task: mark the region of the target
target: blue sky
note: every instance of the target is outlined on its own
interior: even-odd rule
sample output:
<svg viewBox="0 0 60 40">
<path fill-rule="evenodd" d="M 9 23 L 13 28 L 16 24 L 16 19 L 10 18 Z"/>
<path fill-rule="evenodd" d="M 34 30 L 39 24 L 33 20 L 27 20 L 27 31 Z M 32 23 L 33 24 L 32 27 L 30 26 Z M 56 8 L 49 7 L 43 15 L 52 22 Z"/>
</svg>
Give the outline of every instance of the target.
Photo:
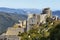
<svg viewBox="0 0 60 40">
<path fill-rule="evenodd" d="M 53 10 L 60 10 L 60 0 L 0 0 L 0 7 L 4 7 L 13 8 L 19 9 L 20 8 L 31 8 L 42 9 L 48 7 L 49 7 Z"/>
</svg>

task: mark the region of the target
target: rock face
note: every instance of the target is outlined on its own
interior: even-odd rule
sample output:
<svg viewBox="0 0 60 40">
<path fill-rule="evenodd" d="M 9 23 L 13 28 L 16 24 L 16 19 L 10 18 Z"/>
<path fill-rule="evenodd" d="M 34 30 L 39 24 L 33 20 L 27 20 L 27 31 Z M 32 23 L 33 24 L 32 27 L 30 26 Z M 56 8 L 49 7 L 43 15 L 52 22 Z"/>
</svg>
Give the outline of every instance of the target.
<svg viewBox="0 0 60 40">
<path fill-rule="evenodd" d="M 22 28 L 17 28 L 12 27 L 8 28 L 8 29 L 5 35 L 14 35 L 18 36 L 19 32 L 23 33 L 24 31 L 24 29 Z"/>
<path fill-rule="evenodd" d="M 12 13 L 0 12 L 0 34 L 6 31 L 7 28 L 12 26 L 13 25 L 15 24 L 13 23 L 17 23 L 19 19 L 20 20 L 24 20 L 28 17 L 25 15 L 20 14 Z"/>
</svg>

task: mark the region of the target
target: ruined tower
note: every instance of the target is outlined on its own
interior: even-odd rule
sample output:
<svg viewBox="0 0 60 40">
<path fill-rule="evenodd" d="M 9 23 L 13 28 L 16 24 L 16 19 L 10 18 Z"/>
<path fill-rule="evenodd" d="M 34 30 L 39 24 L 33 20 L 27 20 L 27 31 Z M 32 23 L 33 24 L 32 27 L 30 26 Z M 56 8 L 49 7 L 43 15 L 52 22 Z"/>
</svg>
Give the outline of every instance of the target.
<svg viewBox="0 0 60 40">
<path fill-rule="evenodd" d="M 51 8 L 45 8 L 44 10 L 43 8 L 43 13 L 41 14 L 46 14 L 48 15 L 46 16 L 51 18 L 52 17 L 52 13 L 50 9 Z"/>
</svg>

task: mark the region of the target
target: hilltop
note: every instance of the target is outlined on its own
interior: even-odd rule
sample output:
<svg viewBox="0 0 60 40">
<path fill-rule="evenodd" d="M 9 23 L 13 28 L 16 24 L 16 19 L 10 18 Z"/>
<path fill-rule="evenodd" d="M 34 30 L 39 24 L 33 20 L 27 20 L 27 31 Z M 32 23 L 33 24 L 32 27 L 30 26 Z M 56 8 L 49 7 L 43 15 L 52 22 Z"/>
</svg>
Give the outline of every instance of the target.
<svg viewBox="0 0 60 40">
<path fill-rule="evenodd" d="M 0 7 L 0 33 L 1 33 L 5 32 L 7 28 L 13 26 L 11 25 L 15 25 L 13 24 L 18 22 L 18 20 L 23 20 L 27 19 L 27 14 L 30 13 L 34 13 L 38 14 L 36 13 L 40 14 L 41 12 L 41 10 L 37 9 L 16 9 L 10 8 Z M 60 18 L 60 10 L 56 10 L 58 11 L 53 11 L 52 14 L 54 15 L 58 15 Z M 3 29 L 4 29 L 4 30 L 3 31 Z"/>
</svg>

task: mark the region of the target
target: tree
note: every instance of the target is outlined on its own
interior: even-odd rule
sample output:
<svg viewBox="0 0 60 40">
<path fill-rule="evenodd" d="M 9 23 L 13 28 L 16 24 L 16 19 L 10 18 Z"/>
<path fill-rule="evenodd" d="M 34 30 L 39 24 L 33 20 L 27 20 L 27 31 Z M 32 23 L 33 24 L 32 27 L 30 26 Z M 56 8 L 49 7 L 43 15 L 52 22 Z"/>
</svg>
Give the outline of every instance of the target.
<svg viewBox="0 0 60 40">
<path fill-rule="evenodd" d="M 60 22 L 59 25 L 58 23 L 52 31 L 51 31 L 50 35 L 50 39 L 53 40 L 60 40 Z"/>
</svg>

